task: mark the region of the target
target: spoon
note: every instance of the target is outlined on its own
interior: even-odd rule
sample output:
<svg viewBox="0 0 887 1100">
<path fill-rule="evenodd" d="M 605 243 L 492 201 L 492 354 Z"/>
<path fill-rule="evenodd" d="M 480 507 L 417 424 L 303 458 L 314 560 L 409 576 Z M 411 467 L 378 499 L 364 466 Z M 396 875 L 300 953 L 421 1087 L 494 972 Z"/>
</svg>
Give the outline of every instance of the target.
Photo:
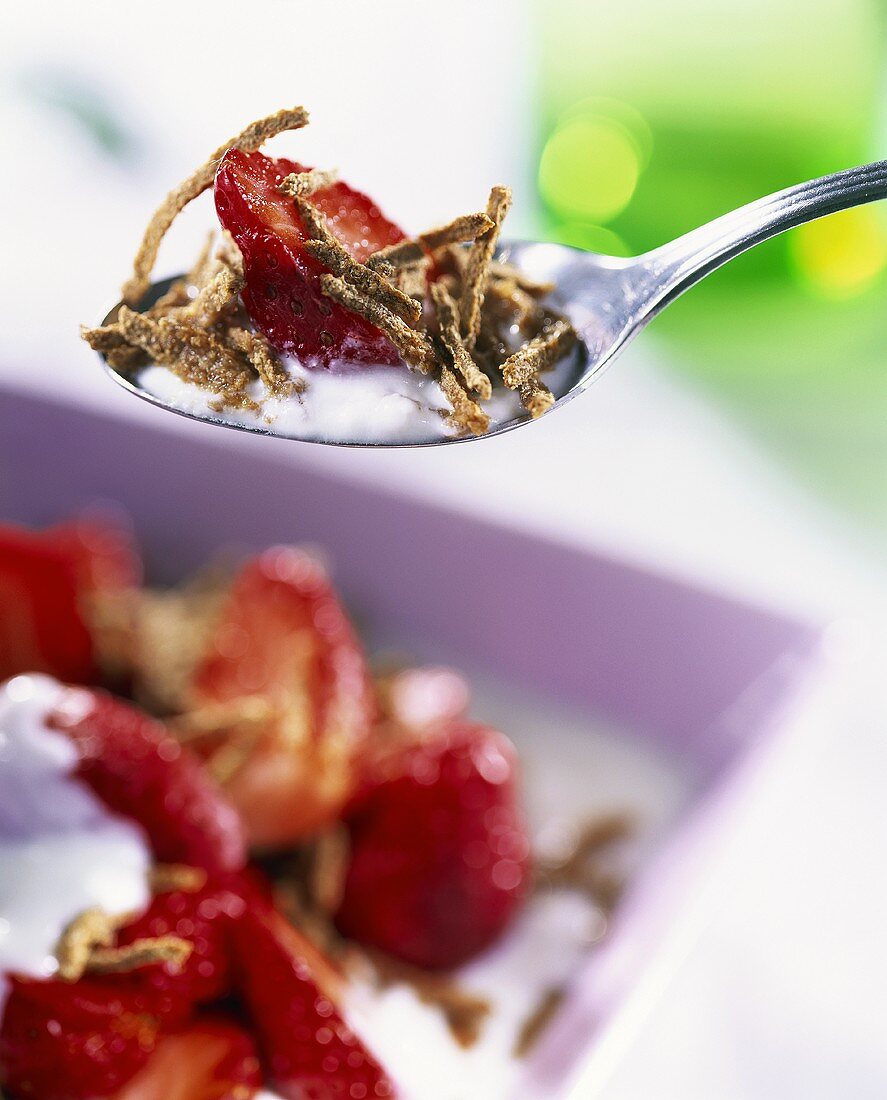
<svg viewBox="0 0 887 1100">
<path fill-rule="evenodd" d="M 558 244 L 513 241 L 501 245 L 497 256 L 518 266 L 532 278 L 556 284 L 550 302 L 568 316 L 583 340 L 578 352 L 546 379 L 556 398 L 551 414 L 584 391 L 658 313 L 701 279 L 746 250 L 782 232 L 825 215 L 887 197 L 887 161 L 881 161 L 805 182 L 748 204 L 647 253 L 628 259 L 593 253 Z M 242 423 L 221 413 L 185 411 L 163 400 L 139 385 L 137 378 L 104 362 L 106 370 L 120 386 L 155 405 L 211 424 L 283 438 L 303 438 L 289 421 L 285 433 L 271 424 Z M 486 436 L 424 437 L 420 424 L 414 439 L 402 437 L 366 442 L 350 438 L 305 440 L 343 446 L 408 447 L 439 445 L 486 439 L 533 422 L 523 410 L 494 421 Z M 173 279 L 154 285 L 140 307 L 147 308 L 169 287 Z M 105 318 L 106 325 L 115 319 L 119 305 Z"/>
</svg>

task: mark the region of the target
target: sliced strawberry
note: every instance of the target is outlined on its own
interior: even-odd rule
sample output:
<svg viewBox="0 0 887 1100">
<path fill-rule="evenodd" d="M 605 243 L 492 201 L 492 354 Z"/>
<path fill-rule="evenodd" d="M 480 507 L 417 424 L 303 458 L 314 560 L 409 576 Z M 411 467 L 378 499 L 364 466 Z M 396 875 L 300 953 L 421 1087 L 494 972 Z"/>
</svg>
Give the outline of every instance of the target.
<svg viewBox="0 0 887 1100">
<path fill-rule="evenodd" d="M 137 584 L 141 573 L 138 556 L 125 529 L 106 520 L 84 519 L 37 533 L 17 526 L 0 526 L 0 680 L 23 672 L 36 671 L 49 673 L 69 683 L 95 683 L 101 677 L 96 658 L 96 645 L 89 625 L 91 605 L 99 597 Z"/>
<path fill-rule="evenodd" d="M 234 929 L 238 949 L 240 990 L 249 1011 L 266 1073 L 274 1088 L 289 1100 L 331 1100 L 357 1098 L 369 1100 L 395 1096 L 393 1085 L 383 1070 L 343 1020 L 333 1003 L 339 981 L 329 964 L 277 913 L 251 909 Z"/>
<path fill-rule="evenodd" d="M 80 757 L 77 773 L 110 809 L 135 820 L 144 829 L 156 858 L 161 862 L 182 863 L 212 871 L 230 871 L 242 867 L 246 857 L 241 820 L 197 759 L 168 735 L 163 726 L 132 706 L 101 692 L 72 688 L 63 695 L 49 723 L 74 741 Z"/>
<path fill-rule="evenodd" d="M 56 980 L 35 980 L 13 977 L 0 1028 L 0 1076 L 4 1089 L 23 1100 L 87 1100 L 111 1096 L 141 1068 L 155 1048 L 162 1012 L 142 990 L 124 983 L 85 979 L 72 983 Z"/>
<path fill-rule="evenodd" d="M 215 179 L 215 205 L 222 226 L 230 232 L 243 254 L 246 283 L 242 296 L 245 307 L 257 327 L 279 351 L 297 356 L 306 366 L 327 366 L 338 359 L 353 363 L 400 364 L 400 355 L 378 328 L 321 294 L 320 277 L 326 270 L 303 249 L 307 236 L 292 200 L 282 196 L 276 188 L 288 174 L 306 170 L 297 162 L 231 149 L 222 160 Z M 330 229 L 357 260 L 363 260 L 373 252 L 403 239 L 404 233 L 381 213 L 377 205 L 367 196 L 340 182 L 315 192 L 310 199 L 327 217 Z"/>
<path fill-rule="evenodd" d="M 195 705 L 236 704 L 240 700 L 258 697 L 268 706 L 268 719 L 256 730 L 246 758 L 225 781 L 225 790 L 242 815 L 250 842 L 261 847 L 280 845 L 305 835 L 335 820 L 356 787 L 360 759 L 370 734 L 375 710 L 375 697 L 359 642 L 321 567 L 309 555 L 291 548 L 277 547 L 248 563 L 236 578 L 214 635 L 212 650 L 195 674 L 192 694 Z"/>
<path fill-rule="evenodd" d="M 161 1037 L 149 1061 L 123 1089 L 114 1095 L 113 1100 L 248 1100 L 262 1084 L 259 1062 L 253 1040 L 244 1030 L 232 1022 L 221 1018 L 206 1018 L 195 1022 L 181 1032 Z"/>
<path fill-rule="evenodd" d="M 138 984 L 170 999 L 168 1013 L 178 1019 L 186 1019 L 194 1006 L 218 1000 L 230 994 L 232 989 L 231 954 L 231 938 L 233 925 L 242 918 L 249 904 L 257 904 L 256 893 L 240 874 L 209 877 L 204 885 L 196 890 L 177 889 L 156 894 L 145 912 L 118 932 L 117 943 L 123 947 L 140 939 L 174 935 L 186 940 L 192 945 L 192 951 L 181 968 L 160 964 L 140 969 L 136 975 Z"/>
<path fill-rule="evenodd" d="M 458 966 L 493 942 L 519 910 L 529 878 L 529 842 L 519 797 L 516 754 L 509 740 L 490 727 L 457 722 L 385 763 L 385 770 L 356 801 L 349 816 L 352 850 L 337 925 L 345 935 L 427 970 Z"/>
</svg>

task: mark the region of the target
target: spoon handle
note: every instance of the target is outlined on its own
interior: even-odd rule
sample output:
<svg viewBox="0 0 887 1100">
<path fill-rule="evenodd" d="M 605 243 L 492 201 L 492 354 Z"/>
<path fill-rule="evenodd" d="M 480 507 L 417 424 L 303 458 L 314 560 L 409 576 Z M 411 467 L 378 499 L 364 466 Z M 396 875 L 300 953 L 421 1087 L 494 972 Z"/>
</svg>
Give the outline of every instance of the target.
<svg viewBox="0 0 887 1100">
<path fill-rule="evenodd" d="M 825 215 L 887 197 L 887 159 L 805 182 L 750 203 L 637 258 L 632 265 L 637 300 L 646 321 L 691 286 L 722 265 L 748 249 L 782 232 Z"/>
</svg>

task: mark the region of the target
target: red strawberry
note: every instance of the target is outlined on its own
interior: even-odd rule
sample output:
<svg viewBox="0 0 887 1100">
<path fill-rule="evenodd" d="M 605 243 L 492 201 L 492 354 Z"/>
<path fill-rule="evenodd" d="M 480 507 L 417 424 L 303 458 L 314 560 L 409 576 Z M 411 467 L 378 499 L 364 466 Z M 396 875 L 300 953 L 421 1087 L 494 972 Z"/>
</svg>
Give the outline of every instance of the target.
<svg viewBox="0 0 887 1100">
<path fill-rule="evenodd" d="M 250 841 L 257 846 L 274 846 L 299 838 L 336 819 L 355 788 L 361 758 L 370 735 L 376 702 L 359 642 L 321 567 L 308 555 L 292 548 L 276 547 L 246 565 L 235 580 L 215 632 L 212 650 L 194 676 L 192 694 L 195 705 L 230 703 L 257 695 L 268 704 L 269 714 L 247 758 L 226 782 L 224 788 L 243 818 Z"/>
<path fill-rule="evenodd" d="M 149 1061 L 123 1089 L 114 1095 L 113 1100 L 248 1100 L 262 1084 L 258 1057 L 251 1037 L 234 1023 L 220 1018 L 208 1018 L 196 1021 L 183 1031 L 161 1037 Z"/>
<path fill-rule="evenodd" d="M 340 982 L 328 963 L 278 913 L 251 909 L 235 929 L 239 960 L 238 972 L 241 992 L 249 1011 L 267 1076 L 276 1090 L 289 1100 L 376 1100 L 394 1096 L 394 1087 L 382 1069 L 342 1019 L 332 999 Z"/>
<path fill-rule="evenodd" d="M 510 742 L 500 733 L 486 726 L 457 723 L 408 749 L 400 758 L 388 761 L 385 772 L 358 798 L 348 819 L 353 849 L 337 923 L 343 934 L 425 969 L 457 967 L 494 941 L 515 915 L 525 894 L 529 875 L 529 842 L 519 797 L 516 754 Z"/>
<path fill-rule="evenodd" d="M 128 533 L 121 527 L 105 520 L 84 519 L 37 533 L 17 526 L 0 526 L 0 680 L 27 671 L 44 671 L 68 682 L 93 683 L 99 678 L 89 620 L 89 603 L 98 596 L 136 585 L 140 577 L 139 559 Z"/>
<path fill-rule="evenodd" d="M 135 820 L 145 831 L 156 858 L 161 862 L 182 863 L 212 871 L 237 870 L 246 862 L 242 826 L 236 811 L 219 791 L 199 761 L 167 734 L 163 726 L 133 707 L 104 693 L 72 688 L 63 695 L 49 723 L 69 736 L 75 742 L 80 758 L 77 773 L 110 809 Z"/>
<path fill-rule="evenodd" d="M 0 1075 L 4 1089 L 23 1100 L 86 1100 L 110 1096 L 139 1070 L 154 1050 L 162 1011 L 142 990 L 128 984 L 106 980 L 82 979 L 71 984 L 60 980 L 33 980 L 13 977 L 0 1028 Z"/>
<path fill-rule="evenodd" d="M 280 352 L 296 355 L 307 366 L 327 366 L 337 359 L 355 363 L 396 364 L 401 361 L 396 349 L 376 327 L 321 294 L 320 277 L 326 270 L 302 248 L 307 236 L 292 200 L 281 195 L 276 188 L 288 174 L 306 170 L 297 162 L 231 149 L 222 160 L 215 179 L 215 206 L 222 225 L 230 232 L 243 254 L 246 282 L 242 297 L 252 321 Z M 357 260 L 363 260 L 374 251 L 402 240 L 405 234 L 382 214 L 376 204 L 367 196 L 340 182 L 315 192 L 310 200 L 326 215 L 331 230 Z"/>
<path fill-rule="evenodd" d="M 139 939 L 176 935 L 192 944 L 192 952 L 180 969 L 164 963 L 135 971 L 134 977 L 140 985 L 169 998 L 169 1014 L 182 1019 L 189 1015 L 193 1006 L 220 999 L 231 992 L 231 931 L 250 903 L 259 904 L 254 892 L 241 875 L 211 876 L 199 890 L 172 890 L 156 894 L 145 912 L 118 932 L 117 943 L 123 947 Z"/>
</svg>

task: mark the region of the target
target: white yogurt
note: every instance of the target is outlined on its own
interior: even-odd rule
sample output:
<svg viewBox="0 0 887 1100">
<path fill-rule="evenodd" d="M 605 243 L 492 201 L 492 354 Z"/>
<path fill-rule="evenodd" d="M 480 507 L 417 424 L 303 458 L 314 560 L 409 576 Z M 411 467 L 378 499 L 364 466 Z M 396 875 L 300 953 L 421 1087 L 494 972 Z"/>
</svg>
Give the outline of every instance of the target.
<svg viewBox="0 0 887 1100">
<path fill-rule="evenodd" d="M 303 371 L 293 360 L 283 360 L 292 378 L 305 380 L 306 386 L 304 393 L 284 399 L 267 398 L 261 382 L 255 381 L 247 392 L 262 405 L 262 412 L 226 409 L 221 414 L 210 408 L 213 394 L 191 383 L 184 382 L 166 368 L 152 365 L 141 371 L 138 381 L 143 388 L 173 407 L 198 416 L 272 431 L 277 434 L 308 440 L 363 442 L 443 438 L 453 433 L 443 420 L 448 406 L 438 386 L 423 375 L 398 367 L 360 367 L 346 371 L 324 370 Z"/>
<path fill-rule="evenodd" d="M 446 417 L 451 410 L 437 382 L 404 366 L 359 366 L 306 370 L 292 357 L 282 360 L 289 375 L 306 383 L 305 392 L 287 399 L 267 399 L 262 385 L 257 379 L 246 392 L 263 406 L 261 412 L 227 409 L 220 413 L 210 407 L 215 395 L 193 384 L 183 381 L 165 367 L 150 365 L 139 372 L 137 384 L 165 404 L 197 417 L 271 431 L 278 435 L 304 440 L 361 444 L 386 443 L 410 444 L 453 438 L 459 431 L 447 424 Z M 516 392 L 497 386 L 490 399 L 481 403 L 493 427 L 526 416 Z M 575 369 L 574 357 L 569 356 L 544 378 L 556 395 L 564 392 Z"/>
<path fill-rule="evenodd" d="M 53 951 L 65 926 L 80 912 L 97 905 L 114 916 L 145 908 L 149 899 L 148 876 L 151 857 L 145 838 L 136 826 L 112 814 L 73 773 L 78 753 L 68 737 L 47 727 L 48 716 L 56 708 L 64 689 L 55 681 L 43 675 L 22 675 L 0 686 L 0 1013 L 7 991 L 6 975 L 11 971 L 37 977 L 51 976 L 58 966 Z"/>
</svg>

